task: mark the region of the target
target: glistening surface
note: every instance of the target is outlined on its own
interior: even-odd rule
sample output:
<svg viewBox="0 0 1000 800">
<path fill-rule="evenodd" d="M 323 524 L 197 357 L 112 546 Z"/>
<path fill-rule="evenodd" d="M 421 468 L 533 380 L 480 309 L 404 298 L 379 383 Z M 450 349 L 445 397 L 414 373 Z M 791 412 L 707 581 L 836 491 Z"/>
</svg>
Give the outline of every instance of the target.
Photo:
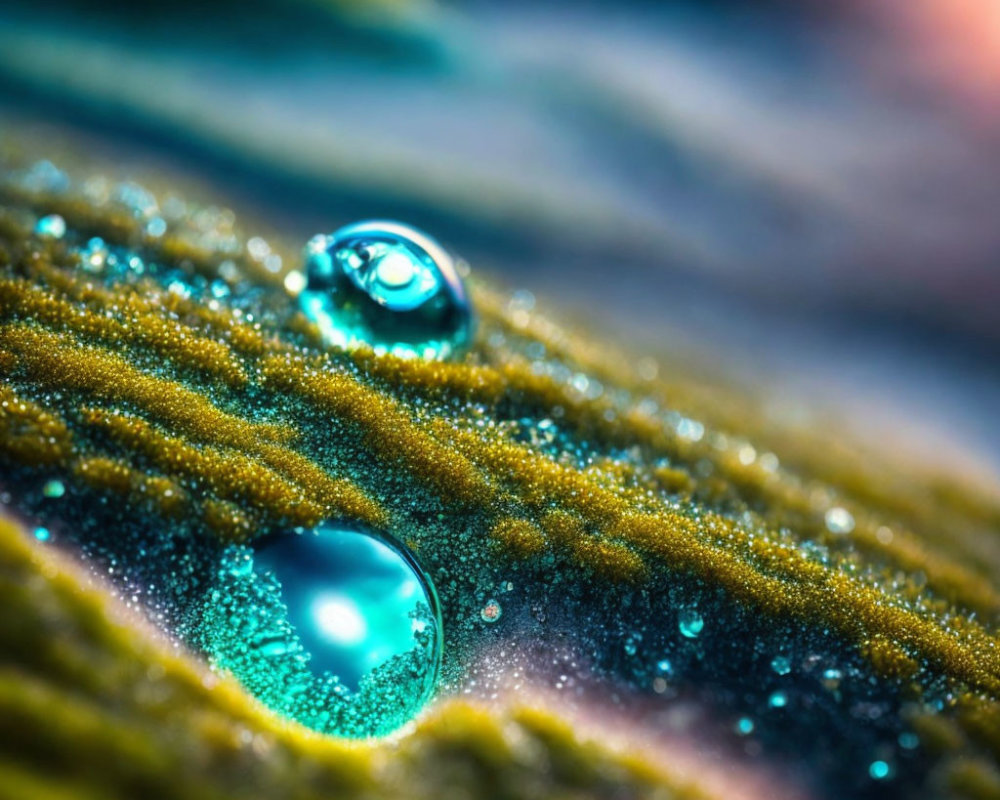
<svg viewBox="0 0 1000 800">
<path fill-rule="evenodd" d="M 325 349 L 286 288 L 301 244 L 244 235 L 230 212 L 82 171 L 70 178 L 57 167 L 14 158 L 2 187 L 0 313 L 1 445 L 8 507 L 44 533 L 33 542 L 10 526 L 3 533 L 4 590 L 15 613 L 5 618 L 4 771 L 6 785 L 72 796 L 225 796 L 237 790 L 317 797 L 330 793 L 433 795 L 444 787 L 476 796 L 627 793 L 708 796 L 720 791 L 712 773 L 728 764 L 772 770 L 804 791 L 827 796 L 993 796 L 997 791 L 1000 662 L 995 635 L 998 505 L 958 477 L 928 475 L 853 452 L 833 434 L 783 430 L 729 387 L 705 387 L 647 359 L 631 361 L 599 337 L 560 327 L 525 291 L 509 295 L 475 279 L 470 290 L 480 323 L 474 348 L 460 361 L 432 362 Z M 141 617 L 182 641 L 194 625 L 221 553 L 284 527 L 313 527 L 329 517 L 346 517 L 385 530 L 417 555 L 439 592 L 444 629 L 442 680 L 428 714 L 390 741 L 358 745 L 318 736 L 264 712 L 232 683 L 204 674 L 196 652 L 179 654 L 152 640 Z M 633 734 L 711 740 L 719 755 L 693 768 L 652 746 L 628 757 L 609 745 L 582 744 L 591 723 L 631 719 Z M 53 550 L 62 544 L 105 578 L 93 588 Z M 64 233 L 38 222 L 55 213 L 66 223 Z M 122 602 L 136 612 L 123 622 Z"/>
</svg>

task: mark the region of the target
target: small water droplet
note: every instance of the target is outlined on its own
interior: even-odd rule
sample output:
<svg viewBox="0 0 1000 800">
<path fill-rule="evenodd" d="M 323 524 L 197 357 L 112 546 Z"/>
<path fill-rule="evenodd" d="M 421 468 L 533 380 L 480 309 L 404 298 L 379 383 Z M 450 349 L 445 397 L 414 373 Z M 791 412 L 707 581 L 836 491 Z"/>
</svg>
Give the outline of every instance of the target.
<svg viewBox="0 0 1000 800">
<path fill-rule="evenodd" d="M 784 708 L 787 704 L 787 695 L 781 691 L 776 691 L 769 696 L 768 705 L 772 708 Z"/>
<path fill-rule="evenodd" d="M 751 734 L 755 727 L 754 721 L 748 717 L 741 717 L 736 723 L 734 727 L 737 733 L 744 736 Z"/>
<path fill-rule="evenodd" d="M 39 218 L 34 228 L 35 233 L 42 237 L 58 239 L 62 238 L 66 232 L 66 224 L 64 218 L 56 213 Z"/>
<path fill-rule="evenodd" d="M 822 683 L 825 688 L 830 691 L 833 691 L 839 688 L 840 682 L 843 676 L 841 670 L 834 668 L 828 668 L 823 672 L 822 679 Z"/>
<path fill-rule="evenodd" d="M 460 278 L 449 255 L 436 241 L 414 228 L 394 222 L 369 221 L 348 226 L 331 235 L 314 237 L 306 247 L 306 285 L 298 293 L 300 309 L 317 326 L 327 345 L 348 348 L 369 345 L 378 353 L 390 353 L 405 357 L 446 358 L 462 350 L 471 341 L 472 327 L 471 309 Z"/>
<path fill-rule="evenodd" d="M 782 676 L 789 674 L 791 670 L 791 662 L 789 658 L 783 655 L 778 655 L 773 658 L 771 662 L 771 667 L 774 672 L 779 675 Z"/>
<path fill-rule="evenodd" d="M 680 612 L 678 620 L 678 626 L 681 634 L 687 638 L 698 638 L 704 627 L 704 621 L 702 616 L 694 609 L 685 609 Z"/>
<path fill-rule="evenodd" d="M 167 223 L 163 218 L 157 216 L 149 220 L 144 228 L 147 235 L 153 238 L 160 238 L 167 232 Z"/>
<path fill-rule="evenodd" d="M 848 534 L 854 530 L 855 522 L 853 515 L 847 510 L 842 507 L 836 506 L 827 510 L 824 519 L 827 529 L 832 533 L 840 535 Z"/>
<path fill-rule="evenodd" d="M 49 541 L 51 534 L 48 528 L 39 526 L 35 528 L 33 532 L 34 536 L 38 541 L 43 542 Z"/>
<path fill-rule="evenodd" d="M 883 780 L 889 778 L 892 772 L 892 769 L 889 763 L 883 760 L 874 760 L 869 766 L 868 772 L 871 778 L 875 780 Z"/>
<path fill-rule="evenodd" d="M 42 493 L 46 498 L 57 499 L 62 497 L 65 493 L 65 487 L 62 481 L 53 479 L 46 482 L 43 487 Z"/>
</svg>

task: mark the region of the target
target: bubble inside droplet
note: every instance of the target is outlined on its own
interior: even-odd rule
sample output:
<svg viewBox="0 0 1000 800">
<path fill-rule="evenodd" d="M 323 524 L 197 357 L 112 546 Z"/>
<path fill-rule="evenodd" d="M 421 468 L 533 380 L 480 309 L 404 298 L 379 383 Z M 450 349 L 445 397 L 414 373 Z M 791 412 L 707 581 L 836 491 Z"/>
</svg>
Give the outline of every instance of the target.
<svg viewBox="0 0 1000 800">
<path fill-rule="evenodd" d="M 306 284 L 297 293 L 301 310 L 318 328 L 327 345 L 348 348 L 367 345 L 379 353 L 390 353 L 404 357 L 447 358 L 462 350 L 471 340 L 472 314 L 464 289 L 451 257 L 435 240 L 413 228 L 399 223 L 372 221 L 347 226 L 328 236 L 313 237 L 306 249 Z"/>
<path fill-rule="evenodd" d="M 411 555 L 398 544 L 373 531 L 331 521 L 306 532 L 289 532 L 266 537 L 256 548 L 228 547 L 200 623 L 200 640 L 213 663 L 229 671 L 264 704 L 314 729 L 341 736 L 356 738 L 388 734 L 414 717 L 433 693 L 441 654 L 441 624 L 434 589 Z"/>
</svg>

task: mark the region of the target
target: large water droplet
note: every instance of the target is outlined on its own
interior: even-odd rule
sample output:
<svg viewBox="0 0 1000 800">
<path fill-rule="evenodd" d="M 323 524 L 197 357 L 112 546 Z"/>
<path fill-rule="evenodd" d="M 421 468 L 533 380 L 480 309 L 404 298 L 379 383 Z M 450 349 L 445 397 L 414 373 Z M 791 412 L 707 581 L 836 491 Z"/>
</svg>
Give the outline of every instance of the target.
<svg viewBox="0 0 1000 800">
<path fill-rule="evenodd" d="M 349 348 L 367 344 L 380 353 L 391 353 L 405 357 L 447 358 L 467 347 L 472 335 L 472 311 L 451 257 L 434 239 L 409 226 L 394 222 L 370 221 L 343 227 L 331 235 L 315 236 L 306 249 L 306 285 L 299 295 L 300 309 L 317 325 L 327 345 Z"/>
<path fill-rule="evenodd" d="M 228 547 L 203 613 L 198 638 L 215 665 L 229 671 L 264 704 L 312 728 L 336 735 L 355 738 L 387 734 L 409 721 L 422 709 L 434 690 L 441 652 L 441 621 L 433 588 L 410 554 L 394 542 L 372 531 L 331 521 L 304 533 L 289 532 L 267 537 L 253 550 L 242 546 Z"/>
</svg>

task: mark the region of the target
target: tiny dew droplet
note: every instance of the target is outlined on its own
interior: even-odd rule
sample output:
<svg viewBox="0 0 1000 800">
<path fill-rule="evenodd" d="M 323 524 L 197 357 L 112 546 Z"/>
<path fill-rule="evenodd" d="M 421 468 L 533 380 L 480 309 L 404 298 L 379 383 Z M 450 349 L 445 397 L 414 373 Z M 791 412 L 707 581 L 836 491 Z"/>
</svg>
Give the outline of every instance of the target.
<svg viewBox="0 0 1000 800">
<path fill-rule="evenodd" d="M 34 529 L 33 534 L 36 539 L 41 542 L 45 542 L 49 540 L 51 536 L 51 534 L 48 528 L 39 526 Z"/>
<path fill-rule="evenodd" d="M 52 214 L 40 218 L 36 223 L 34 230 L 37 235 L 44 237 L 58 239 L 62 238 L 66 232 L 66 224 L 64 218 L 57 214 Z"/>
<path fill-rule="evenodd" d="M 435 240 L 415 228 L 392 221 L 368 221 L 347 226 L 329 235 L 317 235 L 306 245 L 305 283 L 285 287 L 297 297 L 302 312 L 317 326 L 324 341 L 331 346 L 350 348 L 367 345 L 379 353 L 389 353 L 403 357 L 447 358 L 464 350 L 472 336 L 472 311 L 453 259 Z"/>
<path fill-rule="evenodd" d="M 680 612 L 678 620 L 678 626 L 681 634 L 687 638 L 698 638 L 704 627 L 704 621 L 701 615 L 695 609 L 685 609 Z"/>
<path fill-rule="evenodd" d="M 883 760 L 874 760 L 869 766 L 869 774 L 872 779 L 877 780 L 883 780 L 889 778 L 891 775 L 892 770 L 890 764 Z"/>
<path fill-rule="evenodd" d="M 743 717 L 739 719 L 734 727 L 737 733 L 744 736 L 751 734 L 755 727 L 755 725 L 752 719 L 748 717 Z"/>
<path fill-rule="evenodd" d="M 489 599 L 480 612 L 480 616 L 483 621 L 489 623 L 495 623 L 502 617 L 502 609 L 499 603 L 494 599 Z"/>
<path fill-rule="evenodd" d="M 787 695 L 781 691 L 776 691 L 769 696 L 768 703 L 771 708 L 784 708 L 787 704 Z"/>
<path fill-rule="evenodd" d="M 351 738 L 385 735 L 409 721 L 422 709 L 434 691 L 441 655 L 441 620 L 434 588 L 411 554 L 395 541 L 375 531 L 346 523 L 326 522 L 311 530 L 277 533 L 264 537 L 254 548 L 235 546 L 228 547 L 204 602 L 195 641 L 218 667 L 229 671 L 266 706 L 318 731 Z"/>
<path fill-rule="evenodd" d="M 774 672 L 779 675 L 782 676 L 789 674 L 791 670 L 791 663 L 789 658 L 783 655 L 778 655 L 773 658 L 771 662 L 771 667 Z"/>
<path fill-rule="evenodd" d="M 65 486 L 60 480 L 49 480 L 44 484 L 42 492 L 45 497 L 55 499 L 62 497 L 65 493 Z"/>
<path fill-rule="evenodd" d="M 843 507 L 836 506 L 827 510 L 824 519 L 827 529 L 832 533 L 840 535 L 852 533 L 856 524 L 853 515 Z"/>
</svg>

